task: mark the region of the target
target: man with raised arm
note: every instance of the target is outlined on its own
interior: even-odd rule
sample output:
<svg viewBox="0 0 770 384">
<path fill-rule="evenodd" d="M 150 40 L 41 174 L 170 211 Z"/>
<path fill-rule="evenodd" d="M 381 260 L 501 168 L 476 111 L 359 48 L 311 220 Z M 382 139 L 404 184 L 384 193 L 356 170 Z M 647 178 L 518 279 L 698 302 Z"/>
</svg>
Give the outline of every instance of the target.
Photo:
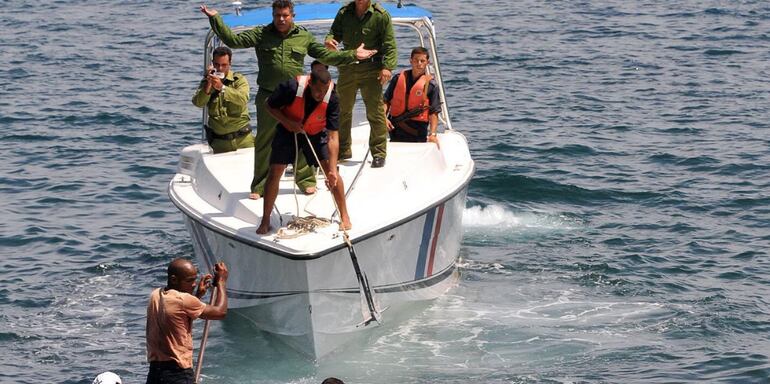
<svg viewBox="0 0 770 384">
<path fill-rule="evenodd" d="M 188 259 L 176 258 L 167 267 L 167 283 L 165 287 L 153 290 L 147 307 L 146 338 L 147 357 L 150 367 L 146 384 L 192 384 L 194 380 L 192 365 L 193 354 L 192 323 L 194 319 L 221 320 L 226 316 L 228 305 L 226 286 L 228 271 L 224 263 L 220 262 L 215 265 L 214 285 L 216 286 L 216 301 L 210 305 L 204 304 L 200 299 L 206 292 L 206 288 L 213 278 L 208 273 L 196 284 L 198 270 Z"/>
<path fill-rule="evenodd" d="M 279 83 L 293 78 L 303 73 L 305 55 L 313 57 L 328 65 L 340 65 L 368 59 L 378 51 L 365 49 L 363 45 L 344 51 L 336 52 L 326 49 L 323 44 L 318 43 L 313 35 L 303 27 L 294 24 L 294 6 L 291 0 L 275 0 L 272 4 L 273 20 L 271 24 L 257 27 L 236 34 L 226 25 L 217 11 L 202 5 L 200 11 L 207 15 L 213 32 L 230 48 L 255 48 L 259 70 L 257 82 L 258 90 L 255 100 L 257 111 L 257 130 L 255 142 L 255 152 L 254 175 L 251 185 L 250 199 L 257 199 L 264 194 L 264 186 L 269 167 L 270 145 L 275 134 L 276 120 L 267 112 L 265 102 Z M 302 160 L 296 172 L 297 185 L 306 193 L 313 193 L 315 189 L 315 180 L 313 172 Z"/>
</svg>

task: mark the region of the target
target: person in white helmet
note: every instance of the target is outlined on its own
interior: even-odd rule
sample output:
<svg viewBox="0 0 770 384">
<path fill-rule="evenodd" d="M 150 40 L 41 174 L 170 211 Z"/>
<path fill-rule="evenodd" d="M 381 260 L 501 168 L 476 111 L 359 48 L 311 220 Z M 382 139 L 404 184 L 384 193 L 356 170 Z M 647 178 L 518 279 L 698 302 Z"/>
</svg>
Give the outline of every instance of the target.
<svg viewBox="0 0 770 384">
<path fill-rule="evenodd" d="M 110 371 L 106 371 L 98 375 L 94 380 L 92 384 L 122 384 L 121 378 L 116 374 Z"/>
</svg>

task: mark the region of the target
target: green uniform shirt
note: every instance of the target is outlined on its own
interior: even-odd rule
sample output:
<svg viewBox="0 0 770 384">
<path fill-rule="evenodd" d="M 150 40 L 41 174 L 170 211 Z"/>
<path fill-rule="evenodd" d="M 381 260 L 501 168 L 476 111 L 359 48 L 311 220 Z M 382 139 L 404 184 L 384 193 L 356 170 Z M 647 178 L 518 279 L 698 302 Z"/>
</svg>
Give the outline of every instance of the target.
<svg viewBox="0 0 770 384">
<path fill-rule="evenodd" d="M 355 4 L 351 2 L 340 9 L 334 20 L 326 40 L 333 39 L 343 43 L 345 49 L 355 49 L 363 42 L 366 49 L 375 49 L 379 51 L 374 57 L 375 61 L 381 60 L 383 68 L 394 70 L 397 65 L 397 50 L 391 17 L 388 12 L 377 3 L 371 3 L 363 18 L 359 19 L 355 13 Z"/>
<path fill-rule="evenodd" d="M 249 86 L 247 78 L 241 74 L 229 71 L 223 81 L 223 83 L 226 87 L 223 93 L 212 88 L 210 95 L 205 93 L 205 89 L 206 79 L 202 80 L 197 90 L 192 99 L 192 103 L 199 108 L 207 107 L 209 116 L 208 121 L 208 125 L 216 134 L 221 135 L 232 133 L 249 124 L 249 113 L 248 109 L 249 93 Z"/>
<path fill-rule="evenodd" d="M 302 26 L 294 25 L 285 37 L 279 34 L 272 23 L 235 34 L 231 30 L 223 21 L 218 13 L 209 19 L 212 30 L 222 41 L 226 45 L 233 49 L 255 47 L 259 70 L 257 83 L 260 88 L 269 91 L 273 91 L 279 83 L 295 77 L 304 73 L 304 57 L 308 55 L 328 65 L 338 66 L 356 61 L 355 52 L 356 45 L 352 50 L 337 52 L 327 50 L 323 44 L 317 42 L 314 36 Z"/>
</svg>

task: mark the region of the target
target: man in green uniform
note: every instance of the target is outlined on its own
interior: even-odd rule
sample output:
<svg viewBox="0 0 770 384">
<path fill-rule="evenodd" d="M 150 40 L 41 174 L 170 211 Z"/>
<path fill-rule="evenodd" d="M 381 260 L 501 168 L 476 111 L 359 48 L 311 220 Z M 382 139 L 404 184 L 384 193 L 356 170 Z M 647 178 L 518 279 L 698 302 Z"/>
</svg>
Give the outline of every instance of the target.
<svg viewBox="0 0 770 384">
<path fill-rule="evenodd" d="M 273 22 L 266 26 L 261 26 L 236 34 L 232 32 L 215 10 L 209 9 L 204 5 L 200 6 L 201 11 L 208 16 L 212 30 L 224 44 L 232 48 L 255 48 L 259 69 L 257 83 L 259 88 L 255 100 L 257 111 L 257 131 L 255 143 L 255 156 L 254 177 L 252 181 L 250 198 L 257 199 L 264 194 L 264 187 L 269 167 L 271 142 L 275 134 L 277 121 L 266 109 L 266 101 L 279 83 L 293 78 L 303 73 L 305 54 L 315 58 L 326 64 L 335 65 L 350 63 L 372 57 L 377 51 L 365 49 L 363 45 L 340 52 L 330 51 L 316 41 L 315 37 L 303 27 L 294 24 L 294 8 L 291 0 L 275 0 L 272 5 Z M 302 157 L 301 165 L 295 170 L 297 183 L 305 193 L 313 193 L 315 189 L 315 176 Z"/>
<path fill-rule="evenodd" d="M 351 149 L 352 141 L 351 135 L 352 115 L 356 94 L 359 89 L 366 108 L 366 113 L 370 126 L 369 146 L 372 157 L 372 167 L 376 168 L 384 166 L 385 162 L 387 142 L 387 130 L 382 98 L 383 86 L 391 78 L 392 70 L 397 66 L 397 50 L 391 18 L 387 11 L 380 5 L 369 0 L 355 0 L 340 9 L 325 40 L 326 48 L 337 50 L 341 41 L 345 47 L 353 47 L 363 43 L 366 48 L 378 50 L 378 53 L 369 59 L 361 60 L 355 64 L 340 66 L 337 88 L 341 108 L 339 133 L 340 141 L 339 158 L 343 160 L 352 157 Z"/>
<path fill-rule="evenodd" d="M 192 103 L 199 108 L 208 108 L 208 122 L 206 127 L 206 135 L 207 141 L 215 153 L 234 151 L 240 148 L 253 148 L 254 142 L 249 123 L 250 119 L 248 110 L 249 90 L 248 80 L 242 74 L 231 72 L 232 51 L 226 47 L 219 47 L 214 50 L 212 62 L 192 99 Z"/>
</svg>

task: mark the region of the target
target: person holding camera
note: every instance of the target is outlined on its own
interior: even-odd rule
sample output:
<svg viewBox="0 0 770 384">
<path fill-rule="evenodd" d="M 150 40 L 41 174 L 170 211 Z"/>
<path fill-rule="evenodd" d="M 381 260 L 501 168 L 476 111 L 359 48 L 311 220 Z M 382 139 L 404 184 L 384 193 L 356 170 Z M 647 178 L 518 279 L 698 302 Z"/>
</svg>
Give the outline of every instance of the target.
<svg viewBox="0 0 770 384">
<path fill-rule="evenodd" d="M 252 148 L 254 144 L 254 138 L 251 132 L 248 106 L 249 96 L 249 84 L 245 76 L 231 71 L 232 52 L 229 48 L 222 46 L 213 50 L 212 62 L 192 99 L 192 103 L 199 108 L 207 107 L 208 115 L 208 121 L 205 127 L 207 141 L 215 153 L 234 151 L 240 148 Z"/>
<path fill-rule="evenodd" d="M 312 33 L 304 27 L 294 23 L 294 3 L 290 0 L 273 0 L 272 5 L 272 20 L 270 24 L 235 33 L 226 25 L 221 16 L 215 9 L 208 8 L 205 4 L 200 6 L 201 12 L 207 16 L 212 30 L 224 44 L 233 49 L 254 48 L 257 57 L 258 73 L 257 81 L 258 89 L 255 98 L 257 125 L 254 164 L 254 171 L 249 199 L 258 200 L 263 195 L 270 164 L 271 144 L 276 132 L 277 121 L 267 110 L 267 100 L 279 84 L 303 74 L 305 56 L 309 56 L 329 65 L 347 64 L 370 58 L 378 51 L 364 48 L 363 44 L 355 46 L 347 46 L 347 50 L 338 52 L 325 49 L 323 44 L 318 43 Z M 304 156 L 300 156 L 295 175 L 296 184 L 306 194 L 316 193 L 315 172 L 308 166 Z"/>
<path fill-rule="evenodd" d="M 213 303 L 208 306 L 199 300 L 204 296 L 213 276 L 205 274 L 198 282 L 198 271 L 191 261 L 183 258 L 176 258 L 167 267 L 167 286 L 152 291 L 147 308 L 146 333 L 147 358 L 150 366 L 146 384 L 192 384 L 194 380 L 193 360 L 192 323 L 194 319 L 220 320 L 225 318 L 228 306 L 226 283 L 229 273 L 223 261 L 216 264 L 213 280 L 216 291 L 216 297 Z"/>
</svg>

